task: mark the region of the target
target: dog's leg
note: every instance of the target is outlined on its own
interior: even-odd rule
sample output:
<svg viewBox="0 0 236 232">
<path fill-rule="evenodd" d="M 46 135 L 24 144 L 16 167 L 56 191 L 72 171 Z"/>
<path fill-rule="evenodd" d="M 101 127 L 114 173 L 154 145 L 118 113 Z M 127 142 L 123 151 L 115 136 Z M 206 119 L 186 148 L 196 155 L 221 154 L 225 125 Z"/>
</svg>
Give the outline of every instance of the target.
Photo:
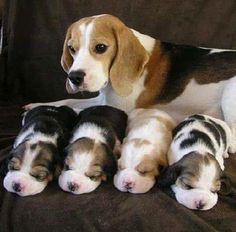
<svg viewBox="0 0 236 232">
<path fill-rule="evenodd" d="M 71 108 L 78 113 L 82 110 L 91 106 L 102 105 L 106 104 L 105 99 L 105 95 L 102 93 L 100 93 L 97 97 L 85 99 L 67 99 L 59 101 L 44 103 L 32 103 L 24 106 L 22 107 L 26 110 L 30 110 L 38 106 L 44 105 L 55 106 L 57 107 L 65 105 Z"/>
<path fill-rule="evenodd" d="M 67 99 L 58 101 L 53 102 L 41 103 L 31 103 L 22 107 L 26 110 L 30 110 L 36 107 L 41 106 L 55 106 L 57 107 L 65 105 L 72 108 L 76 107 L 76 104 L 78 107 L 78 103 L 79 104 L 77 99 Z"/>
<path fill-rule="evenodd" d="M 228 82 L 224 89 L 222 97 L 221 105 L 224 116 L 224 118 L 226 122 L 230 127 L 232 135 L 232 138 L 231 143 L 229 147 L 229 152 L 232 153 L 236 153 L 236 77 L 235 77 L 228 81 Z"/>
</svg>

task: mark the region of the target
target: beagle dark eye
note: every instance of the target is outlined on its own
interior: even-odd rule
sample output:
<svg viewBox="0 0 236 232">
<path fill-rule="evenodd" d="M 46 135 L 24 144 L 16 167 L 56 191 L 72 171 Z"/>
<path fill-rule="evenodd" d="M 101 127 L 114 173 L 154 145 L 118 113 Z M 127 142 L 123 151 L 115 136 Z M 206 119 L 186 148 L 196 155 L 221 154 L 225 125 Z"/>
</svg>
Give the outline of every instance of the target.
<svg viewBox="0 0 236 232">
<path fill-rule="evenodd" d="M 68 45 L 68 47 L 71 53 L 74 54 L 76 51 L 72 45 Z"/>
<path fill-rule="evenodd" d="M 104 53 L 107 49 L 107 45 L 103 44 L 97 44 L 95 47 L 95 52 L 99 54 L 100 54 Z"/>
</svg>

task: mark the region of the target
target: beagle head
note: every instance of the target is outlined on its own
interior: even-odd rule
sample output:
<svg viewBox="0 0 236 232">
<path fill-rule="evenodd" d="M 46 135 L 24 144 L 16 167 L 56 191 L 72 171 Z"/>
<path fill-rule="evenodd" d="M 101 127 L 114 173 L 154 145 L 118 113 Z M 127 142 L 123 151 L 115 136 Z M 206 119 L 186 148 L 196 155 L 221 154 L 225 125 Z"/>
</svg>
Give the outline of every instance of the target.
<svg viewBox="0 0 236 232">
<path fill-rule="evenodd" d="M 101 182 L 106 180 L 108 175 L 113 173 L 116 169 L 116 163 L 111 150 L 106 144 L 102 143 L 98 143 L 94 140 L 89 138 L 84 137 L 77 140 L 70 145 L 69 144 L 67 156 L 64 163 L 64 168 L 59 178 L 59 184 L 61 188 L 65 191 L 70 192 L 74 194 L 78 194 L 87 193 L 92 191 L 96 189 L 101 183 Z"/>
<path fill-rule="evenodd" d="M 52 180 L 55 173 L 58 169 L 57 165 L 58 165 L 55 155 L 57 154 L 57 149 L 53 144 L 40 141 L 36 143 L 25 142 L 19 145 L 11 151 L 11 152 L 7 167 L 7 173 L 4 179 L 3 184 L 6 189 L 10 192 L 16 193 L 21 196 L 34 195 L 41 192 L 47 186 L 48 182 Z"/>
<path fill-rule="evenodd" d="M 213 155 L 207 153 L 205 154 L 200 154 L 196 152 L 191 152 L 183 157 L 182 159 L 165 169 L 158 178 L 159 185 L 163 187 L 167 186 L 171 186 L 175 194 L 177 201 L 182 204 L 188 208 L 198 210 L 206 210 L 210 209 L 217 203 L 218 197 L 217 193 L 228 194 L 230 191 L 230 184 L 228 179 L 224 176 L 219 164 Z"/>
<path fill-rule="evenodd" d="M 93 92 L 101 90 L 103 88 L 110 82 L 117 94 L 121 96 L 128 96 L 132 91 L 132 83 L 136 81 L 142 73 L 147 62 L 148 58 L 148 54 L 144 48 L 135 36 L 130 28 L 126 26 L 116 17 L 109 15 L 97 15 L 99 16 L 86 17 L 74 23 L 68 28 L 64 44 L 61 62 L 63 69 L 69 74 L 66 83 L 66 88 L 69 93 L 75 93 L 79 91 L 86 91 Z"/>
<path fill-rule="evenodd" d="M 153 146 L 150 142 L 146 140 L 137 139 L 133 139 L 124 143 L 122 149 L 122 153 L 121 157 L 118 161 L 118 171 L 114 177 L 114 184 L 116 188 L 123 192 L 138 193 L 144 193 L 148 191 L 152 188 L 155 183 L 155 178 L 159 175 L 159 171 L 162 166 L 165 166 L 165 160 L 159 157 L 157 159 L 156 155 L 157 151 L 153 147 Z"/>
</svg>

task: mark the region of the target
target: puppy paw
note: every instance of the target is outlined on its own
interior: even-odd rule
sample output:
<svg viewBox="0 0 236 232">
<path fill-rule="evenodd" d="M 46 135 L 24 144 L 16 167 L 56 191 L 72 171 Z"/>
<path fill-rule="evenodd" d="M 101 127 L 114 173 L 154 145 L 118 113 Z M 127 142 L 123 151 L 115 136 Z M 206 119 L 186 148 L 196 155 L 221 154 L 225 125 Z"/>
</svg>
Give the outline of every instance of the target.
<svg viewBox="0 0 236 232">
<path fill-rule="evenodd" d="M 224 159 L 229 158 L 229 156 L 228 152 L 226 152 L 223 154 L 223 158 L 226 158 Z"/>
<path fill-rule="evenodd" d="M 41 103 L 32 103 L 30 104 L 24 105 L 22 108 L 26 111 L 28 111 L 32 109 L 41 105 L 44 105 Z"/>
</svg>

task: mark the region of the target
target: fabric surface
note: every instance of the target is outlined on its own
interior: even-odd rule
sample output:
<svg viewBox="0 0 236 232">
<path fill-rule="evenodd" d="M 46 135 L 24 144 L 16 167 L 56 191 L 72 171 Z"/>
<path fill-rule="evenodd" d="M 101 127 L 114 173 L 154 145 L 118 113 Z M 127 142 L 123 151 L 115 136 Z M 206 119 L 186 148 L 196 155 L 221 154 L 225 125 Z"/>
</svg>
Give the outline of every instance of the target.
<svg viewBox="0 0 236 232">
<path fill-rule="evenodd" d="M 87 97 L 87 94 L 67 95 L 65 88 L 65 74 L 60 65 L 60 59 L 65 32 L 68 25 L 81 17 L 104 13 L 109 13 L 118 16 L 129 26 L 141 32 L 168 42 L 209 47 L 228 48 L 236 48 L 236 2 L 232 0 L 190 0 L 186 1 L 172 0 L 132 0 L 126 1 L 106 0 L 102 1 L 96 0 L 32 0 L 28 1 L 16 0 L 6 0 L 5 5 L 3 19 L 4 28 L 3 53 L 0 60 L 1 64 L 0 69 L 0 164 L 6 158 L 15 138 L 21 127 L 21 119 L 22 107 L 24 103 L 59 100 L 64 98 L 79 97 Z M 203 212 L 190 210 L 177 203 L 170 190 L 159 189 L 155 186 L 151 191 L 145 194 L 134 195 L 117 191 L 111 181 L 103 184 L 92 193 L 77 196 L 61 191 L 56 183 L 51 183 L 42 193 L 35 196 L 23 198 L 5 191 L 2 184 L 2 176 L 0 180 L 0 232 L 67 231 L 102 231 L 106 232 L 173 231 L 236 231 L 236 155 L 232 155 L 226 161 L 226 173 L 231 178 L 234 191 L 230 196 L 221 196 L 217 204 L 213 209 Z"/>
</svg>

